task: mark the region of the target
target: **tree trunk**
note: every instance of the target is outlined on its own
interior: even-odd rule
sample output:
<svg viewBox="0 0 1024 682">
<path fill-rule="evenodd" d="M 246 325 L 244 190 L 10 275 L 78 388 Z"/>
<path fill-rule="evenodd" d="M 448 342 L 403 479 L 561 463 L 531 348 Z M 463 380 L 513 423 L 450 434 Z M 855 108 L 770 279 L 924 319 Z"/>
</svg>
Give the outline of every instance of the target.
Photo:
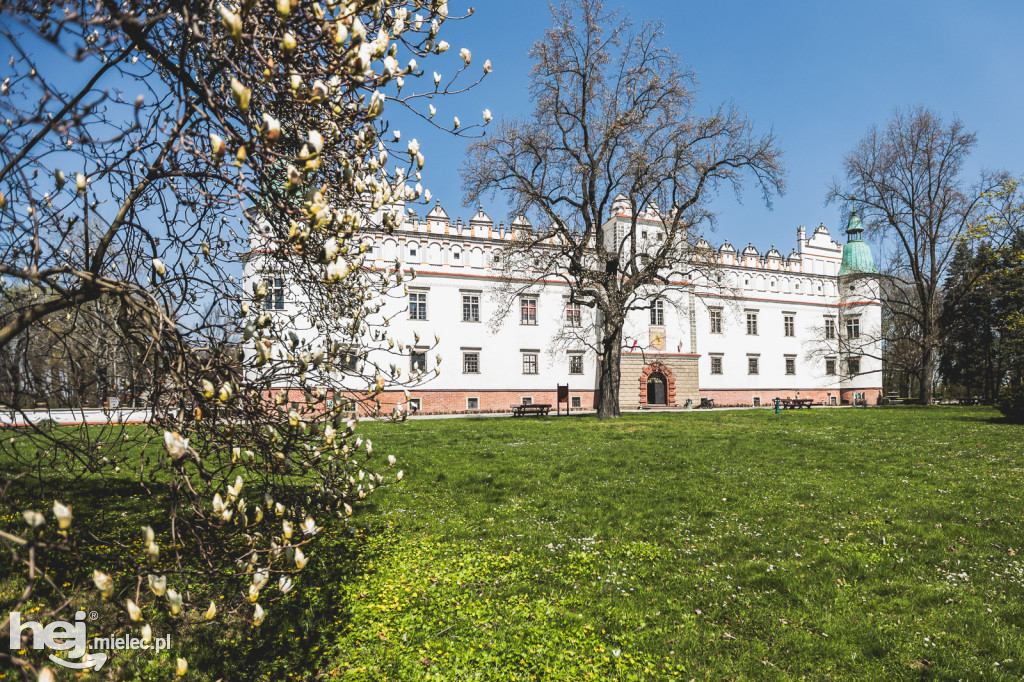
<svg viewBox="0 0 1024 682">
<path fill-rule="evenodd" d="M 934 387 L 933 385 L 935 370 L 935 354 L 934 349 L 930 346 L 926 346 L 923 353 L 921 371 L 919 379 L 920 397 L 920 401 L 922 405 L 931 405 Z"/>
<path fill-rule="evenodd" d="M 601 340 L 602 352 L 599 358 L 599 377 L 597 403 L 597 415 L 599 419 L 616 418 L 621 416 L 619 401 L 619 392 L 621 373 L 620 361 L 621 357 L 622 324 L 616 325 L 605 324 Z"/>
</svg>

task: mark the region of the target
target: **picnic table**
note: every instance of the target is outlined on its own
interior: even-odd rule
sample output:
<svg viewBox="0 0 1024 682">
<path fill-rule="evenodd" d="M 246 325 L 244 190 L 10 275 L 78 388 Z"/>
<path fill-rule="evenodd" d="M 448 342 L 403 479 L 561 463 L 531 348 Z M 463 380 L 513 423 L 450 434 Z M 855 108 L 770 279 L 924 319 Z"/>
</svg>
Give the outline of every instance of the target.
<svg viewBox="0 0 1024 682">
<path fill-rule="evenodd" d="M 551 404 L 512 404 L 511 409 L 513 418 L 531 414 L 537 416 L 547 416 L 552 406 Z"/>
<path fill-rule="evenodd" d="M 805 408 L 810 409 L 813 404 L 813 398 L 780 398 L 780 406 L 784 409 L 796 409 Z"/>
</svg>

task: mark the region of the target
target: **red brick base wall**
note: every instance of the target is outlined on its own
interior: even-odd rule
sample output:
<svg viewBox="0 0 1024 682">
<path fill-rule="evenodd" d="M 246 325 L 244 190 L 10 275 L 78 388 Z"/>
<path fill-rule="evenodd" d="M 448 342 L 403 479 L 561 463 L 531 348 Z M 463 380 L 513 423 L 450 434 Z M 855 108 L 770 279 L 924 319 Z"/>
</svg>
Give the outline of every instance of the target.
<svg viewBox="0 0 1024 682">
<path fill-rule="evenodd" d="M 871 389 L 844 389 L 828 390 L 806 389 L 797 390 L 791 389 L 761 390 L 757 389 L 735 390 L 700 390 L 700 397 L 714 399 L 716 406 L 753 406 L 755 397 L 760 398 L 760 405 L 768 407 L 776 397 L 789 398 L 799 397 L 804 398 L 812 398 L 816 404 L 832 404 L 832 398 L 836 398 L 836 405 L 850 404 L 854 392 L 867 394 L 869 404 L 879 404 L 882 394 L 880 387 Z"/>
<path fill-rule="evenodd" d="M 555 390 L 539 391 L 519 390 L 515 391 L 495 390 L 481 390 L 421 391 L 411 390 L 409 396 L 413 399 L 420 398 L 420 414 L 478 413 L 509 412 L 513 404 L 521 404 L 524 397 L 531 397 L 533 403 L 551 403 L 553 412 L 557 407 L 557 395 Z M 595 406 L 595 390 L 570 390 L 568 406 L 571 406 L 573 397 L 580 397 L 580 407 L 569 409 L 590 410 Z M 403 392 L 386 392 L 379 397 L 382 409 L 389 413 L 395 405 L 402 405 L 407 401 Z M 471 411 L 467 409 L 467 398 L 477 398 L 479 402 L 479 409 Z M 564 402 L 561 409 L 566 410 Z"/>
</svg>

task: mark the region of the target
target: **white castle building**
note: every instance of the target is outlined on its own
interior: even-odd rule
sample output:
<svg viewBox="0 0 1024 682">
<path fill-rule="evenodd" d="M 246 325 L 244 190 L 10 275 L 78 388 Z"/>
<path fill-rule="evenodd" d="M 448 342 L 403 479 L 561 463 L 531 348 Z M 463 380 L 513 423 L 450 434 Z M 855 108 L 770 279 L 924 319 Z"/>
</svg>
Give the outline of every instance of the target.
<svg viewBox="0 0 1024 682">
<path fill-rule="evenodd" d="M 623 338 L 620 408 L 686 407 L 711 397 L 717 405 L 768 405 L 774 397 L 805 397 L 823 404 L 847 404 L 860 397 L 874 405 L 881 397 L 881 306 L 870 249 L 861 239 L 862 225 L 855 213 L 847 227 L 848 243 L 838 244 L 823 224 L 809 235 L 799 226 L 795 247 L 787 257 L 773 247 L 762 253 L 751 244 L 739 250 L 727 241 L 715 248 L 703 240 L 696 245 L 698 257 L 711 265 L 687 281 L 680 279 L 647 308 L 630 313 Z M 367 231 L 369 266 L 391 268 L 397 260 L 417 274 L 408 285 L 408 298 L 385 301 L 381 315 L 390 319 L 388 334 L 397 339 L 424 339 L 406 351 L 406 374 L 414 367 L 433 371 L 438 353 L 442 360 L 438 376 L 410 391 L 408 400 L 402 391 L 386 392 L 380 402 L 424 413 L 507 412 L 513 403 L 556 403 L 556 386 L 568 384 L 571 408 L 588 409 L 594 406 L 598 382 L 595 343 L 577 342 L 565 331 L 591 329 L 593 310 L 569 303 L 568 285 L 552 277 L 508 297 L 503 257 L 517 231 L 531 229 L 524 217 L 499 227 L 481 210 L 466 223 L 452 220 L 439 204 L 422 219 L 410 212 L 394 232 Z M 629 209 L 618 203 L 603 228 L 608 239 L 630 223 Z M 278 280 L 267 307 L 287 309 L 297 290 Z M 246 265 L 246 282 L 265 276 L 253 258 Z M 652 216 L 641 215 L 640 225 L 655 234 L 660 223 Z M 358 351 L 371 361 L 381 351 L 368 347 Z M 380 366 L 396 361 L 382 356 Z"/>
</svg>

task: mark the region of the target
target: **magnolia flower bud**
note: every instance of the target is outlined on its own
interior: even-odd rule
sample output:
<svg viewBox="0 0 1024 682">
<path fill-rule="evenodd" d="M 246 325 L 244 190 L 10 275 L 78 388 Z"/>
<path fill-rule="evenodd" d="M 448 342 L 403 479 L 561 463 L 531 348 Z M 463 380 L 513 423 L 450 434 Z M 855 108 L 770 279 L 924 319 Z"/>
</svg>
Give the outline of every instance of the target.
<svg viewBox="0 0 1024 682">
<path fill-rule="evenodd" d="M 442 77 L 439 73 L 435 71 L 433 74 L 434 86 L 438 86 L 440 82 Z"/>
<path fill-rule="evenodd" d="M 166 593 L 172 616 L 177 616 L 182 611 L 182 595 L 173 589 L 167 589 Z"/>
<path fill-rule="evenodd" d="M 320 80 L 316 80 L 313 84 L 311 102 L 313 103 L 317 103 L 325 99 L 329 94 L 327 86 Z"/>
<path fill-rule="evenodd" d="M 164 431 L 164 441 L 165 447 L 173 459 L 178 460 L 186 454 L 188 447 L 189 439 L 183 437 L 176 432 Z"/>
<path fill-rule="evenodd" d="M 396 478 L 397 481 L 401 481 L 404 476 L 404 471 L 400 470 L 397 475 Z"/>
<path fill-rule="evenodd" d="M 320 529 L 315 524 L 314 519 L 310 516 L 308 516 L 303 523 L 302 526 L 303 534 L 312 536 L 316 534 Z"/>
<path fill-rule="evenodd" d="M 261 128 L 261 134 L 267 141 L 272 142 L 276 141 L 280 137 L 281 127 L 280 122 L 269 114 L 263 113 L 263 122 Z"/>
<path fill-rule="evenodd" d="M 285 54 L 289 54 L 295 50 L 297 46 L 297 41 L 295 35 L 291 32 L 286 32 L 282 39 L 282 48 Z"/>
<path fill-rule="evenodd" d="M 255 518 L 254 523 L 260 523 L 263 518 L 263 511 L 262 507 L 256 507 Z"/>
<path fill-rule="evenodd" d="M 279 587 L 283 595 L 284 594 L 288 594 L 291 590 L 293 586 L 293 581 L 289 577 L 285 576 L 281 576 L 279 583 Z"/>
<path fill-rule="evenodd" d="M 142 620 L 142 616 L 141 609 L 137 606 L 133 600 L 129 598 L 127 601 L 127 608 L 129 615 L 131 621 L 137 622 Z"/>
<path fill-rule="evenodd" d="M 450 45 L 445 41 L 440 41 L 437 45 L 435 49 L 436 53 L 439 54 L 443 53 L 449 49 Z"/>
<path fill-rule="evenodd" d="M 293 526 L 289 520 L 286 519 L 282 521 L 283 539 L 288 540 L 292 538 L 293 532 Z"/>
<path fill-rule="evenodd" d="M 286 17 L 290 15 L 291 9 L 291 5 L 290 0 L 277 0 L 276 7 L 277 13 L 282 17 Z"/>
<path fill-rule="evenodd" d="M 393 455 L 388 455 L 388 460 L 389 466 L 393 466 L 395 465 L 397 460 L 396 459 Z"/>
<path fill-rule="evenodd" d="M 318 154 L 322 153 L 324 143 L 324 139 L 321 133 L 316 130 L 308 130 L 307 137 L 309 143 L 315 151 Z"/>
<path fill-rule="evenodd" d="M 81 173 L 76 173 L 76 187 L 78 193 L 82 193 L 86 190 L 87 182 L 86 176 Z"/>
<path fill-rule="evenodd" d="M 256 603 L 259 598 L 260 588 L 255 584 L 250 584 L 248 591 L 248 598 L 251 603 Z"/>
<path fill-rule="evenodd" d="M 217 610 L 216 604 L 211 600 L 209 608 L 204 612 L 204 619 L 208 621 L 213 619 L 216 616 Z"/>
<path fill-rule="evenodd" d="M 184 658 L 178 657 L 176 664 L 176 675 L 179 677 L 183 677 L 187 672 L 188 666 L 187 662 Z"/>
<path fill-rule="evenodd" d="M 471 59 L 471 52 L 466 48 L 462 48 L 460 51 L 460 56 L 464 62 L 467 67 L 470 63 Z"/>
<path fill-rule="evenodd" d="M 248 111 L 251 95 L 251 89 L 245 86 L 236 78 L 232 76 L 231 81 L 231 92 L 235 105 L 242 111 Z"/>
<path fill-rule="evenodd" d="M 71 508 L 55 500 L 53 506 L 53 512 L 58 522 L 59 529 L 64 530 L 68 529 L 71 526 L 72 514 Z"/>
<path fill-rule="evenodd" d="M 37 678 L 37 682 L 57 682 L 54 674 L 50 668 L 43 668 L 39 673 Z"/>
<path fill-rule="evenodd" d="M 489 59 L 485 61 L 483 69 L 485 74 L 492 72 L 492 65 L 490 60 Z"/>
<path fill-rule="evenodd" d="M 234 13 L 223 5 L 218 5 L 218 11 L 221 17 L 222 23 L 225 29 L 232 39 L 237 39 L 241 36 L 242 30 L 242 21 L 240 16 Z"/>
<path fill-rule="evenodd" d="M 141 638 L 143 642 L 148 643 L 152 640 L 152 630 L 151 626 L 147 622 L 141 629 Z"/>
<path fill-rule="evenodd" d="M 115 586 L 113 580 L 109 575 L 98 570 L 94 570 L 93 577 L 94 583 L 104 599 L 109 599 L 113 594 Z"/>
<path fill-rule="evenodd" d="M 490 123 L 493 118 L 493 117 L 489 109 L 485 109 L 484 111 L 483 109 L 483 116 L 485 123 Z"/>
<path fill-rule="evenodd" d="M 282 516 L 285 510 L 284 504 L 277 502 L 274 506 L 275 514 L 278 516 Z"/>
<path fill-rule="evenodd" d="M 160 552 L 159 547 L 155 542 L 150 542 L 147 546 L 147 553 L 148 559 L 151 564 L 154 564 L 158 561 Z"/>
<path fill-rule="evenodd" d="M 150 588 L 156 596 L 163 596 L 166 591 L 166 576 L 158 576 L 153 574 L 149 574 L 148 579 L 149 586 Z"/>
<path fill-rule="evenodd" d="M 367 116 L 370 118 L 375 118 L 379 116 L 383 109 L 383 105 L 386 98 L 382 92 L 375 90 L 371 97 L 367 110 Z"/>
<path fill-rule="evenodd" d="M 346 515 L 350 516 L 353 512 L 352 508 L 349 504 L 345 503 L 343 505 Z"/>
<path fill-rule="evenodd" d="M 66 181 L 64 172 L 58 168 L 54 173 L 56 188 L 59 192 L 62 189 Z"/>
<path fill-rule="evenodd" d="M 158 258 L 154 258 L 152 261 L 152 265 L 156 272 L 160 276 L 164 276 L 166 272 L 166 267 L 164 263 Z"/>
<path fill-rule="evenodd" d="M 44 515 L 34 510 L 25 510 L 23 513 L 23 517 L 30 528 L 37 528 L 45 524 L 45 519 Z"/>
<path fill-rule="evenodd" d="M 308 559 L 304 554 L 300 548 L 295 548 L 294 559 L 296 565 L 299 570 L 302 570 L 307 563 Z"/>
<path fill-rule="evenodd" d="M 258 627 L 261 625 L 265 617 L 265 612 L 263 608 L 258 604 L 256 604 L 254 609 L 253 620 L 254 625 Z"/>
</svg>

